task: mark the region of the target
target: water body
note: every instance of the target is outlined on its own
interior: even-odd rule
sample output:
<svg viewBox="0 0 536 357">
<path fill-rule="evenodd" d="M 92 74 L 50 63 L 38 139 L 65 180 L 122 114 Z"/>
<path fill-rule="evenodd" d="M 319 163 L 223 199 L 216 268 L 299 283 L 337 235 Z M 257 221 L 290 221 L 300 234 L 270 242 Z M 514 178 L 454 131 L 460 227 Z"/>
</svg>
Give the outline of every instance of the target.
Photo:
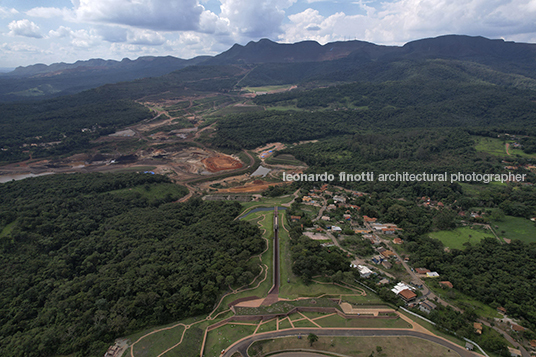
<svg viewBox="0 0 536 357">
<path fill-rule="evenodd" d="M 4 175 L 0 176 L 0 183 L 4 183 L 9 182 L 13 180 L 20 180 L 31 177 L 36 177 L 41 176 L 55 174 L 52 172 L 46 172 L 48 173 L 36 174 L 31 174 L 33 173 L 26 174 L 8 175 Z"/>
<path fill-rule="evenodd" d="M 254 176 L 262 176 L 263 178 L 272 170 L 267 168 L 266 168 L 262 166 L 259 166 L 256 171 L 251 174 L 252 178 Z"/>
<path fill-rule="evenodd" d="M 256 208 L 250 211 L 245 215 L 238 218 L 241 220 L 247 217 L 251 214 L 258 212 L 265 211 L 273 211 L 274 209 L 274 207 L 258 207 L 260 208 Z M 280 207 L 279 205 L 278 210 L 285 210 L 288 208 L 284 207 Z"/>
</svg>

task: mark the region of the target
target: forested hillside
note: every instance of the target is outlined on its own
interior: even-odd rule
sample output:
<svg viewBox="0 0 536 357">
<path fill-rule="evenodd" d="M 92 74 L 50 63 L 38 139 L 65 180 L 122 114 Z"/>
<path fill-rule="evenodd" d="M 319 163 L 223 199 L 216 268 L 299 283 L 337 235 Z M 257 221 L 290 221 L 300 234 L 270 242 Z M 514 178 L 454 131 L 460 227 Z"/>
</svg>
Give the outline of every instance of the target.
<svg viewBox="0 0 536 357">
<path fill-rule="evenodd" d="M 266 246 L 257 227 L 242 221 L 233 221 L 241 209 L 238 203 L 190 201 L 184 204 L 170 203 L 187 193 L 185 188 L 171 184 L 166 177 L 147 174 L 73 174 L 69 175 L 55 175 L 7 183 L 0 185 L 0 294 L 0 355 L 5 356 L 45 356 L 73 354 L 77 356 L 103 355 L 108 345 L 114 338 L 151 325 L 162 324 L 211 310 L 218 297 L 231 280 L 246 285 L 261 269 L 249 257 L 262 251 Z"/>
</svg>

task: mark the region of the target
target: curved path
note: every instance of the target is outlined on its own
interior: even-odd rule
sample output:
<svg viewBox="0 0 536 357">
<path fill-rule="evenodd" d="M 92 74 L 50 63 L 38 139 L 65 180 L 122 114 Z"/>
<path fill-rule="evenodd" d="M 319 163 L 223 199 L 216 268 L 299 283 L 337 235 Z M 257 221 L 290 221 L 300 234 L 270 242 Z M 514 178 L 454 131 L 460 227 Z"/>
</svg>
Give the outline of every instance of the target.
<svg viewBox="0 0 536 357">
<path fill-rule="evenodd" d="M 269 332 L 249 336 L 237 342 L 224 352 L 223 357 L 231 357 L 234 353 L 238 352 L 244 357 L 248 356 L 247 350 L 251 344 L 257 341 L 281 337 L 297 336 L 298 334 L 305 335 L 313 333 L 318 336 L 359 337 L 375 337 L 379 336 L 386 337 L 414 337 L 423 339 L 440 345 L 450 349 L 457 353 L 462 357 L 473 357 L 481 355 L 466 350 L 462 347 L 447 340 L 433 335 L 411 330 L 403 329 L 369 329 L 335 328 L 322 329 L 314 328 L 296 328 Z"/>
</svg>

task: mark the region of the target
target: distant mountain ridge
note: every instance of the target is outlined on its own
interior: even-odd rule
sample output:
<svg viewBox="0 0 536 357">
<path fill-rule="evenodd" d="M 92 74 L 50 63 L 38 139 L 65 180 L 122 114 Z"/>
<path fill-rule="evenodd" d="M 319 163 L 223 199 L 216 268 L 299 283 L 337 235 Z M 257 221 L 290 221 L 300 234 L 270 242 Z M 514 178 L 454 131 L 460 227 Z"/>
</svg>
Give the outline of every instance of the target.
<svg viewBox="0 0 536 357">
<path fill-rule="evenodd" d="M 230 49 L 215 56 L 202 56 L 187 60 L 170 56 L 160 57 L 141 57 L 135 60 L 125 59 L 121 61 L 94 59 L 72 63 L 56 63 L 48 66 L 41 64 L 17 68 L 12 72 L 0 75 L 0 101 L 14 101 L 28 99 L 44 99 L 74 93 L 112 83 L 131 81 L 148 77 L 158 77 L 192 66 L 242 66 L 253 69 L 244 83 L 251 85 L 294 83 L 318 79 L 322 81 L 349 81 L 353 80 L 372 81 L 395 80 L 409 75 L 409 69 L 415 73 L 424 61 L 437 60 L 452 61 L 442 70 L 456 73 L 457 78 L 467 69 L 456 68 L 454 61 L 463 62 L 465 67 L 470 62 L 486 66 L 487 73 L 497 71 L 510 76 L 523 76 L 523 78 L 507 79 L 507 81 L 524 81 L 524 78 L 536 79 L 536 44 L 508 42 L 501 39 L 488 39 L 480 36 L 446 35 L 441 37 L 421 39 L 409 42 L 402 46 L 385 46 L 363 41 L 340 41 L 322 45 L 314 41 L 304 41 L 292 44 L 280 43 L 265 39 L 243 45 L 235 44 Z M 189 71 L 188 78 L 195 78 L 195 69 Z M 481 69 L 470 68 L 473 72 Z M 400 71 L 404 66 L 406 73 Z"/>
</svg>

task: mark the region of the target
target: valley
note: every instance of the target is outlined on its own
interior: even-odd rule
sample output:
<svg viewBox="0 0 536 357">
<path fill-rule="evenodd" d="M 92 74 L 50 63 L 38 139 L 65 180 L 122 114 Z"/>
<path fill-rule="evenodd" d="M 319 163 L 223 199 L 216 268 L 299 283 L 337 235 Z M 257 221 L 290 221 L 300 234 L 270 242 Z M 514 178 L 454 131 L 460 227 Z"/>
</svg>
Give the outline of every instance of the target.
<svg viewBox="0 0 536 357">
<path fill-rule="evenodd" d="M 259 357 L 280 351 L 313 350 L 317 353 L 366 357 L 396 355 L 396 347 L 423 356 L 501 356 L 518 352 L 525 357 L 536 351 L 535 269 L 536 245 L 536 69 L 532 62 L 510 57 L 512 47 L 536 59 L 531 46 L 469 36 L 444 36 L 393 47 L 352 41 L 321 46 L 311 42 L 289 45 L 264 40 L 233 48 L 161 76 L 108 84 L 58 98 L 0 104 L 0 262 L 5 268 L 0 277 L 0 354 L 8 356 L 192 356 Z M 471 176 L 505 175 L 506 181 L 439 180 L 454 174 Z M 457 49 L 446 56 L 444 46 Z M 354 179 L 340 179 L 342 171 Z"/>
</svg>

